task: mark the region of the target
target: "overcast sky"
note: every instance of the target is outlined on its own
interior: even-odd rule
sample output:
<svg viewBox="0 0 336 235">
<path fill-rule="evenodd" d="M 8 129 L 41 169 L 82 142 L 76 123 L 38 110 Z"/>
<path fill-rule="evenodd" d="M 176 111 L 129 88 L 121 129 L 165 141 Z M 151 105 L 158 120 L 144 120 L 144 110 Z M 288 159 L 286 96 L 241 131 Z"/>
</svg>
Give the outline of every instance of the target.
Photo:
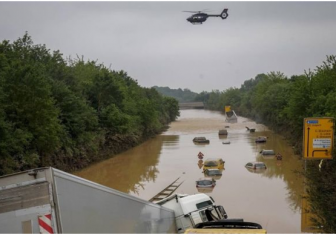
<svg viewBox="0 0 336 235">
<path fill-rule="evenodd" d="M 239 88 L 244 81 L 254 77 L 258 74 L 273 71 L 280 71 L 289 76 L 302 73 L 309 68 L 314 69 L 326 59 L 326 55 L 336 55 L 336 2 L 0 2 L 0 40 L 16 40 L 28 31 L 35 44 L 45 44 L 50 50 L 60 50 L 65 57 L 83 55 L 84 59 L 97 60 L 115 70 L 124 70 L 142 86 L 168 86 L 172 88 L 187 88 L 196 92 L 227 89 L 231 87 Z M 193 25 L 186 21 L 190 14 L 181 11 L 185 10 L 194 11 L 210 9 L 210 14 L 219 14 L 224 8 L 229 8 L 229 17 L 225 20 L 218 18 L 210 18 L 201 25 Z"/>
</svg>

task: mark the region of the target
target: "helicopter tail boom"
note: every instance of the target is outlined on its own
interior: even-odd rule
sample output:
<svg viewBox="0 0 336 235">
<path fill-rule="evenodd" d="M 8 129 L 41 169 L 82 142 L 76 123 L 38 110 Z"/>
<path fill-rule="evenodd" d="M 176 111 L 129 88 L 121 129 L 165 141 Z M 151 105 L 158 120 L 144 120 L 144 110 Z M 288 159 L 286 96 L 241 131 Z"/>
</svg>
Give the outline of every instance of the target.
<svg viewBox="0 0 336 235">
<path fill-rule="evenodd" d="M 221 13 L 222 14 L 216 15 L 210 15 L 209 13 L 208 17 L 221 17 L 222 19 L 226 19 L 228 16 L 228 12 L 227 14 L 228 10 L 226 7 Z"/>
</svg>

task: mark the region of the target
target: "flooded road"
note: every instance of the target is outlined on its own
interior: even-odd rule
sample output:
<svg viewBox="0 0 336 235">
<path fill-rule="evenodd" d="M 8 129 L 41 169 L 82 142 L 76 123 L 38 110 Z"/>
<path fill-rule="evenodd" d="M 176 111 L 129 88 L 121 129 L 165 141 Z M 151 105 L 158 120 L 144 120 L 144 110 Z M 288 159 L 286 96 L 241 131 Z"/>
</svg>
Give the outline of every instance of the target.
<svg viewBox="0 0 336 235">
<path fill-rule="evenodd" d="M 181 110 L 181 115 L 178 120 L 172 123 L 167 131 L 130 150 L 75 173 L 76 175 L 135 196 L 148 200 L 171 183 L 179 176 L 184 183 L 175 191 L 179 193 L 194 194 L 198 192 L 195 186 L 195 181 L 204 177 L 197 154 L 201 151 L 204 155 L 204 161 L 208 158 L 222 158 L 225 162 L 225 169 L 221 178 L 217 180 L 217 184 L 211 192 L 205 192 L 214 198 L 216 204 L 224 206 L 229 218 L 242 218 L 246 221 L 259 223 L 270 233 L 301 233 L 300 196 L 303 191 L 303 181 L 295 174 L 295 170 L 302 170 L 302 164 L 284 138 L 270 131 L 264 126 L 242 117 L 238 117 L 238 123 L 233 124 L 225 123 L 224 115 L 219 112 L 203 110 Z M 273 158 L 265 159 L 258 153 L 263 149 L 272 149 L 282 154 L 284 160 L 278 161 Z M 256 172 L 245 169 L 246 163 L 252 161 L 263 161 L 268 169 Z M 195 136 L 203 136 L 210 140 L 210 144 L 202 145 L 195 145 L 192 140 Z M 218 130 L 223 128 L 229 125 L 227 138 L 218 137 Z M 256 144 L 254 139 L 258 136 L 268 136 L 267 142 Z M 246 126 L 250 128 L 257 128 L 255 133 L 248 133 Z M 231 144 L 223 144 L 223 140 L 229 140 Z"/>
</svg>

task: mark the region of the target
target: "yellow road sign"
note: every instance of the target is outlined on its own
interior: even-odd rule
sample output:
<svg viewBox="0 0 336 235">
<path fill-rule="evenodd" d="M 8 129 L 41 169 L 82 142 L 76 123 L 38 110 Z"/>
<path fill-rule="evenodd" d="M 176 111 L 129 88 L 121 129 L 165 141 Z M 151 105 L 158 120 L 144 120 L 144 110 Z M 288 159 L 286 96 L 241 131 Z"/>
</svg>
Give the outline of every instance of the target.
<svg viewBox="0 0 336 235">
<path fill-rule="evenodd" d="M 334 139 L 334 119 L 325 117 L 326 118 L 304 118 L 303 141 L 303 157 L 306 159 L 332 159 L 332 154 Z"/>
<path fill-rule="evenodd" d="M 232 111 L 231 110 L 231 106 L 225 106 L 225 113 Z"/>
</svg>

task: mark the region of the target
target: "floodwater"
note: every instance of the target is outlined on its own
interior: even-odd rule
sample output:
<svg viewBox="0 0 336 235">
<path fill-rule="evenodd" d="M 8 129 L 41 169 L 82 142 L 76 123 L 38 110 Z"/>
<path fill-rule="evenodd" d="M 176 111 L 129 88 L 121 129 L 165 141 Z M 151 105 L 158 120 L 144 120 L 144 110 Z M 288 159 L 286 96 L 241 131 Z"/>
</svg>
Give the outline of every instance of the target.
<svg viewBox="0 0 336 235">
<path fill-rule="evenodd" d="M 301 203 L 300 196 L 303 192 L 303 180 L 294 171 L 302 171 L 302 163 L 295 154 L 284 138 L 270 131 L 267 127 L 242 117 L 238 117 L 238 123 L 225 123 L 224 115 L 219 112 L 204 110 L 181 110 L 181 115 L 178 120 L 172 123 L 167 131 L 130 150 L 75 173 L 76 175 L 123 192 L 148 200 L 154 196 L 180 176 L 179 182 L 183 182 L 176 192 L 179 193 L 194 194 L 198 192 L 195 186 L 195 181 L 204 177 L 201 169 L 202 165 L 197 156 L 200 151 L 204 154 L 203 161 L 209 158 L 222 158 L 225 162 L 225 168 L 213 191 L 203 191 L 213 197 L 217 205 L 223 205 L 230 218 L 242 218 L 246 221 L 259 223 L 270 233 L 301 233 Z M 282 154 L 284 160 L 266 159 L 258 154 L 263 149 L 272 149 Z M 267 166 L 266 170 L 253 171 L 245 168 L 245 164 L 251 161 L 263 161 Z M 193 143 L 192 139 L 197 136 L 203 136 L 210 140 L 210 144 L 201 145 Z M 218 136 L 218 130 L 223 128 L 228 125 L 228 134 L 226 138 Z M 255 143 L 256 136 L 268 136 L 267 143 Z M 249 133 L 245 127 L 256 128 L 256 133 Z M 229 140 L 231 144 L 223 144 L 223 140 Z"/>
</svg>

